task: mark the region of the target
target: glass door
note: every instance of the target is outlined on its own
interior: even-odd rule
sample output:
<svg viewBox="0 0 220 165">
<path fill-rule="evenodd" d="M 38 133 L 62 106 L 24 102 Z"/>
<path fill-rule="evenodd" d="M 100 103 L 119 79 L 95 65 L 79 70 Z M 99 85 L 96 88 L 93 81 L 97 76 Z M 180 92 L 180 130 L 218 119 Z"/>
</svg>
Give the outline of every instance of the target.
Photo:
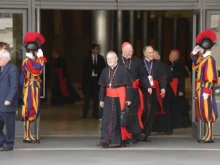
<svg viewBox="0 0 220 165">
<path fill-rule="evenodd" d="M 26 10 L 20 10 L 0 9 L 0 42 L 6 43 L 8 51 L 10 52 L 11 58 L 11 62 L 17 66 L 20 71 L 21 69 L 22 61 L 25 54 L 23 47 L 23 38 L 27 30 L 27 15 Z M 19 107 L 17 112 L 16 119 L 16 135 L 22 135 L 23 133 L 23 125 L 21 121 L 20 122 L 21 107 Z M 20 94 L 22 94 L 22 90 L 20 87 Z"/>
<path fill-rule="evenodd" d="M 192 74 L 192 134 L 194 138 L 199 139 L 202 137 L 202 123 L 199 117 L 198 107 L 197 103 L 196 94 L 196 90 L 195 92 L 196 86 L 195 82 L 196 78 L 196 71 L 193 71 Z M 195 40 L 197 35 L 202 29 L 202 18 L 200 14 L 200 11 L 194 11 L 193 18 L 193 35 L 192 42 L 193 44 L 192 46 L 194 49 L 195 45 Z"/>
<path fill-rule="evenodd" d="M 217 41 L 215 45 L 213 46 L 212 51 L 212 55 L 216 61 L 218 72 L 218 84 L 215 85 L 216 100 L 217 102 L 219 114 L 220 116 L 220 53 L 219 55 L 220 49 L 220 10 L 218 11 L 208 11 L 207 14 L 207 22 L 206 27 L 214 31 L 217 35 Z M 216 136 L 220 136 L 220 120 L 218 119 L 215 124 L 214 131 L 214 135 Z"/>
<path fill-rule="evenodd" d="M 34 127 L 36 138 L 38 140 L 40 140 L 40 114 L 36 121 Z M 44 69 L 43 74 L 41 78 L 42 78 L 41 89 L 41 97 L 42 99 L 45 98 L 45 66 Z M 40 33 L 40 7 L 39 7 L 35 10 L 37 10 L 36 15 L 36 31 Z"/>
</svg>

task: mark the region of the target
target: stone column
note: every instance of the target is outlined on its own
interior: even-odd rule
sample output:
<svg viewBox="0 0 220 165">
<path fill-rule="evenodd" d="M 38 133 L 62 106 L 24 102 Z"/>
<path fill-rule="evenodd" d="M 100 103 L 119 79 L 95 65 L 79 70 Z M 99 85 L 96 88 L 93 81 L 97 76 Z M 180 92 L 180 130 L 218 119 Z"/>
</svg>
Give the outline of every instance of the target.
<svg viewBox="0 0 220 165">
<path fill-rule="evenodd" d="M 130 11 L 129 14 L 129 41 L 134 47 L 134 41 L 135 43 L 134 38 L 134 11 Z"/>
<path fill-rule="evenodd" d="M 144 48 L 144 46 L 149 45 L 149 29 L 148 31 L 149 26 L 150 16 L 150 12 L 145 11 L 143 12 L 142 23 L 142 28 L 143 26 L 142 33 L 142 48 Z"/>
<path fill-rule="evenodd" d="M 114 50 L 114 49 L 116 45 L 115 35 L 116 29 L 115 31 L 115 26 L 116 20 L 115 22 L 116 15 L 116 11 L 110 11 L 110 27 L 111 25 L 110 36 L 111 39 L 110 44 L 110 50 Z"/>
<path fill-rule="evenodd" d="M 93 43 L 96 43 L 100 45 L 100 54 L 104 56 L 104 58 L 106 54 L 110 49 L 110 40 L 111 42 L 110 33 L 110 13 L 109 11 L 101 10 L 97 10 L 93 11 Z"/>
<path fill-rule="evenodd" d="M 172 45 L 173 49 L 178 49 L 178 17 L 174 17 L 173 20 L 173 37 L 172 42 L 173 40 Z"/>
<path fill-rule="evenodd" d="M 161 56 L 161 60 L 163 60 L 163 54 L 162 50 L 163 52 L 163 46 L 162 48 L 163 42 L 163 35 L 164 27 L 163 22 L 164 24 L 163 20 L 164 22 L 164 15 L 161 11 L 161 13 L 157 13 L 156 20 L 157 18 L 157 27 L 158 25 L 157 30 L 157 49 L 159 52 Z"/>
<path fill-rule="evenodd" d="M 117 11 L 117 53 L 120 54 L 121 52 L 121 45 L 123 41 L 123 12 L 121 11 Z"/>
</svg>

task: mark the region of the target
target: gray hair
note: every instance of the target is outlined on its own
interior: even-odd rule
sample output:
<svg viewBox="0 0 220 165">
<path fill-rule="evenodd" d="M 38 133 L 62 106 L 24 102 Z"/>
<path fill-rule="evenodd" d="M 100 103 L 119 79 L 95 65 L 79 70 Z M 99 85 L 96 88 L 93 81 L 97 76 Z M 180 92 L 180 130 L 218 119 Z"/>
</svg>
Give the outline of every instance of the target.
<svg viewBox="0 0 220 165">
<path fill-rule="evenodd" d="M 113 51 L 109 51 L 108 53 L 107 51 L 106 57 L 110 54 L 114 54 L 117 58 L 117 54 Z"/>
<path fill-rule="evenodd" d="M 143 50 L 143 54 L 145 54 L 147 48 L 152 48 L 152 49 L 154 48 L 150 45 L 146 45 L 148 46 L 144 46 Z"/>
<path fill-rule="evenodd" d="M 4 57 L 5 58 L 9 61 L 10 61 L 10 53 L 6 50 L 1 50 L 0 52 L 0 56 Z"/>
</svg>

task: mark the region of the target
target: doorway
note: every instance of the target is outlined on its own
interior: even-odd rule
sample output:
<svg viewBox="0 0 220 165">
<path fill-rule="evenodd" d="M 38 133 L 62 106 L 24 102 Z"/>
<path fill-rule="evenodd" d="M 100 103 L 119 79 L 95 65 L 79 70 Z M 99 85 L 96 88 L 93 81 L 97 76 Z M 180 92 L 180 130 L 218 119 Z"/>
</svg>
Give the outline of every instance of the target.
<svg viewBox="0 0 220 165">
<path fill-rule="evenodd" d="M 72 85 L 83 100 L 83 96 L 81 86 L 81 82 L 83 63 L 84 58 L 86 57 L 94 40 L 94 25 L 93 10 L 41 10 L 41 17 L 40 21 L 41 29 L 41 33 L 46 37 L 46 42 L 43 47 L 44 53 L 48 60 L 48 67 L 46 72 L 47 84 L 47 97 L 42 106 L 41 120 L 40 124 L 41 128 L 41 135 L 70 135 L 99 136 L 100 121 L 92 118 L 92 117 L 85 120 L 81 119 L 83 101 L 72 104 L 67 104 L 59 106 L 50 106 L 52 77 L 54 61 L 52 57 L 52 53 L 53 49 L 58 49 L 60 53 L 66 60 L 68 68 L 68 73 L 71 77 Z M 156 49 L 160 49 L 160 53 L 164 62 L 167 63 L 170 50 L 175 49 L 179 49 L 181 53 L 181 61 L 187 66 L 189 58 L 190 50 L 192 50 L 192 43 L 193 11 L 149 11 L 147 18 L 144 23 L 143 18 L 145 11 L 134 11 L 133 24 L 133 43 L 136 56 L 142 58 L 143 39 L 143 24 L 147 22 L 147 36 L 146 45 L 151 45 Z M 109 26 L 111 26 L 110 34 L 111 38 L 106 39 L 116 41 L 108 48 L 118 52 L 119 48 L 117 41 L 118 40 L 117 25 L 117 11 L 107 11 L 113 13 L 111 20 L 113 20 Z M 122 23 L 123 27 L 122 42 L 131 40 L 130 33 L 131 29 L 130 20 L 130 11 L 122 11 L 124 19 Z M 186 95 L 191 104 L 192 92 L 191 79 L 186 79 Z M 179 129 L 177 134 L 184 134 L 191 135 L 191 129 Z M 160 22 L 158 18 L 162 18 L 162 22 Z M 159 27 L 160 23 L 162 23 L 163 27 Z M 189 71 L 191 71 L 189 64 L 188 66 Z M 102 43 L 97 43 L 100 44 L 102 50 Z"/>
</svg>

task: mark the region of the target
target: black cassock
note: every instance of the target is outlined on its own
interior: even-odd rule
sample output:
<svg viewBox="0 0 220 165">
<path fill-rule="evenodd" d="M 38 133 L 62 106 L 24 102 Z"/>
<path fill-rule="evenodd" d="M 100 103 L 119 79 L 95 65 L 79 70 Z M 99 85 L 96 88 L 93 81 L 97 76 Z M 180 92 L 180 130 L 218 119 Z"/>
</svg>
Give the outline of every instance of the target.
<svg viewBox="0 0 220 165">
<path fill-rule="evenodd" d="M 51 101 L 51 105 L 60 105 L 65 103 L 69 103 L 71 104 L 73 103 L 81 100 L 80 97 L 76 91 L 73 87 L 70 79 L 68 75 L 68 72 L 67 65 L 64 58 L 62 57 L 58 57 L 55 61 L 55 65 L 53 73 L 52 92 Z"/>
<path fill-rule="evenodd" d="M 131 59 L 127 59 L 122 56 L 124 55 L 120 55 L 119 54 L 118 59 L 119 64 L 123 65 L 128 68 L 133 78 L 138 82 L 138 79 L 142 82 L 143 86 L 146 90 L 151 87 L 147 76 L 146 71 L 139 58 L 133 55 Z M 141 116 L 141 114 L 143 112 L 143 108 L 142 111 L 139 106 L 140 102 L 140 98 L 138 88 L 133 86 L 132 90 L 133 94 L 132 104 L 130 107 L 130 109 L 135 110 L 137 115 L 137 119 L 134 124 L 129 127 L 128 130 L 134 135 L 132 136 L 136 136 L 136 134 L 140 134 L 141 132 L 141 128 L 142 122 L 140 125 L 141 119 L 141 117 L 138 121 L 138 116 Z"/>
<path fill-rule="evenodd" d="M 166 88 L 167 80 L 167 75 L 162 62 L 158 60 L 151 60 L 150 62 L 145 59 L 142 59 L 142 64 L 145 68 L 147 76 L 151 75 L 153 78 L 154 83 L 154 87 L 152 89 L 152 94 L 150 95 L 146 89 L 142 87 L 143 88 L 141 88 L 144 95 L 144 112 L 142 116 L 142 120 L 144 125 L 144 132 L 147 138 L 149 136 L 152 130 L 153 123 L 155 118 L 156 112 L 160 112 L 159 106 L 160 92 L 161 89 L 165 89 Z M 156 89 L 155 87 L 156 84 Z"/>
<path fill-rule="evenodd" d="M 172 124 L 171 113 L 172 103 L 174 96 L 174 94 L 170 85 L 170 83 L 172 80 L 172 73 L 169 65 L 165 63 L 162 63 L 164 67 L 166 74 L 167 78 L 166 79 L 167 84 L 165 89 L 166 91 L 165 98 L 164 96 L 162 103 L 163 101 L 163 106 L 165 113 L 166 114 L 157 114 L 154 121 L 153 128 L 152 132 L 164 132 L 169 133 L 167 132 L 172 132 Z"/>
<path fill-rule="evenodd" d="M 99 85 L 101 85 L 99 96 L 99 100 L 104 102 L 104 106 L 102 115 L 101 130 L 101 141 L 107 143 L 111 146 L 120 146 L 122 141 L 126 141 L 129 137 L 127 137 L 123 138 L 121 132 L 121 120 L 120 122 L 121 106 L 120 101 L 118 96 L 111 97 L 109 92 L 108 89 L 111 90 L 116 90 L 120 88 L 125 88 L 124 93 L 120 92 L 116 94 L 119 94 L 126 95 L 126 101 L 130 101 L 133 98 L 132 93 L 131 83 L 133 80 L 133 78 L 127 68 L 126 68 L 122 65 L 117 64 L 117 66 L 113 68 L 107 67 L 103 70 L 99 80 Z M 125 105 L 125 101 L 124 103 L 124 107 Z M 108 88 L 111 87 L 110 89 Z M 130 136 L 132 135 L 127 135 Z"/>
<path fill-rule="evenodd" d="M 190 109 L 188 100 L 185 98 L 185 79 L 188 75 L 186 69 L 182 63 L 178 60 L 171 63 L 170 64 L 170 68 L 172 72 L 173 82 L 172 80 L 171 86 L 173 90 L 170 94 L 171 95 L 173 95 L 174 92 L 174 97 L 172 97 L 171 120 L 173 129 L 174 128 L 179 128 L 191 126 L 191 121 L 189 117 L 189 113 Z M 180 92 L 184 93 L 184 96 L 180 97 L 179 96 L 178 92 Z M 176 89 L 174 88 L 177 87 Z"/>
</svg>

